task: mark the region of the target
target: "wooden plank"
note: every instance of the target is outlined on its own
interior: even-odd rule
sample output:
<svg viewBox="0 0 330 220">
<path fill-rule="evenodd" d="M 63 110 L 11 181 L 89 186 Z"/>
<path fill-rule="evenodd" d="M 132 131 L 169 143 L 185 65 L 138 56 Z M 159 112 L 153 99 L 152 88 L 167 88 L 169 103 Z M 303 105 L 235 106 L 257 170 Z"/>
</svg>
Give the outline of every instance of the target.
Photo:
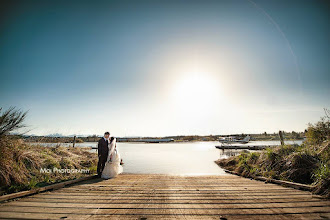
<svg viewBox="0 0 330 220">
<path fill-rule="evenodd" d="M 145 218 L 148 220 L 160 219 L 165 220 L 182 219 L 215 220 L 213 219 L 219 220 L 220 216 L 225 217 L 231 220 L 249 220 L 253 219 L 255 220 L 288 219 L 290 220 L 295 219 L 329 219 L 330 215 L 326 213 L 310 213 L 273 214 L 254 215 L 246 214 L 218 215 L 206 214 L 202 214 L 198 215 L 194 214 L 182 214 L 176 213 L 175 215 L 169 214 L 164 214 L 160 215 L 154 214 L 116 214 L 118 213 L 110 214 L 97 214 L 95 215 L 91 214 L 87 215 L 79 214 L 59 214 L 47 213 L 47 219 L 91 219 L 95 220 L 100 219 L 118 219 L 122 220 L 131 219 L 141 219 Z M 1 213 L 0 217 L 4 219 L 46 219 L 45 214 L 41 213 L 12 213 L 9 212 L 5 213 Z"/>
<path fill-rule="evenodd" d="M 63 182 L 55 184 L 49 185 L 50 186 L 41 187 L 34 189 L 31 190 L 14 193 L 0 196 L 0 202 L 6 201 L 6 200 L 18 198 L 34 194 L 42 192 L 49 190 L 60 189 L 58 188 L 64 187 L 68 185 L 83 181 L 95 178 L 97 176 L 86 176 L 88 177 L 84 177 L 76 179 Z"/>
<path fill-rule="evenodd" d="M 308 198 L 284 198 L 270 199 L 266 198 L 254 199 L 255 198 L 249 199 L 225 199 L 227 200 L 222 199 L 206 198 L 205 199 L 201 198 L 191 199 L 187 198 L 183 199 L 160 198 L 128 199 L 120 199 L 112 198 L 110 203 L 114 204 L 121 203 L 119 204 L 130 203 L 150 203 L 155 204 L 159 203 L 174 204 L 183 204 L 187 203 L 192 204 L 198 204 L 202 203 L 213 204 L 252 204 L 257 203 L 255 204 L 274 203 L 314 203 L 316 204 L 323 201 L 318 199 Z M 102 198 L 86 199 L 64 198 L 60 199 L 56 198 L 27 198 L 23 200 L 16 200 L 22 202 L 30 202 L 53 203 L 63 203 L 82 204 L 89 203 L 98 204 L 108 204 L 111 200 Z"/>
<path fill-rule="evenodd" d="M 223 191 L 225 190 L 208 191 L 204 192 L 199 190 L 189 191 L 156 191 L 150 190 L 152 191 L 66 191 L 58 192 L 51 195 L 63 195 L 63 194 L 75 196 L 82 195 L 113 195 L 117 194 L 124 195 L 138 195 L 142 196 L 147 194 L 148 195 L 152 193 L 154 195 L 165 195 L 169 194 L 180 195 L 225 195 L 229 194 L 232 195 L 239 194 L 237 195 L 246 194 L 267 195 L 273 195 L 271 194 L 279 195 L 283 194 L 284 195 L 296 195 L 294 194 L 303 195 L 310 195 L 311 197 L 311 194 L 307 194 L 302 192 L 297 192 L 279 191 L 265 192 L 261 192 L 250 190 L 231 190 Z"/>
<path fill-rule="evenodd" d="M 118 203 L 109 202 L 103 204 L 103 208 L 117 208 L 119 204 L 121 208 L 131 208 L 140 207 L 140 204 L 146 205 L 148 204 L 148 208 L 184 208 L 200 208 L 200 204 L 203 204 L 203 209 L 212 209 L 217 208 L 238 209 L 244 207 L 244 209 L 254 209 L 277 208 L 288 208 L 317 207 L 330 207 L 330 201 L 307 202 L 303 203 L 266 203 L 204 203 L 167 203 L 163 200 L 162 203 L 136 203 L 132 199 L 130 202 L 124 203 Z M 74 203 L 70 202 L 64 203 L 51 203 L 47 202 L 23 201 L 15 201 L 10 204 L 6 204 L 0 207 L 0 211 L 2 208 L 6 211 L 6 207 L 36 207 L 69 208 L 98 208 L 100 205 L 100 203 L 96 204 L 92 203 Z"/>
<path fill-rule="evenodd" d="M 10 205 L 17 206 L 15 205 L 24 206 L 26 202 L 28 206 L 30 202 L 47 204 L 45 203 L 54 203 L 58 205 L 69 203 L 74 205 L 79 204 L 77 205 L 84 204 L 110 204 L 108 203 L 115 204 L 150 204 L 148 203 L 155 204 L 221 204 L 219 205 L 228 204 L 226 205 L 234 204 L 238 205 L 239 204 L 252 204 L 250 205 L 257 204 L 284 204 L 288 206 L 294 206 L 296 203 L 308 205 L 320 205 L 325 204 L 329 205 L 329 203 L 325 203 L 321 201 L 315 200 L 297 200 L 293 199 L 279 200 L 272 201 L 266 200 L 255 200 L 251 199 L 247 200 L 228 200 L 224 201 L 219 199 L 220 200 L 206 200 L 200 199 L 192 200 L 188 199 L 178 200 L 166 199 L 152 200 L 154 199 L 137 200 L 125 199 L 121 200 L 111 199 L 113 200 L 98 199 L 97 201 L 93 200 L 69 200 L 71 199 L 57 200 L 49 199 L 45 200 L 39 199 L 29 200 L 21 201 L 20 200 L 21 204 L 13 203 Z"/>
<path fill-rule="evenodd" d="M 22 211 L 22 207 L 14 206 L 0 206 L 0 212 L 12 212 L 23 213 L 27 212 L 34 213 L 41 213 L 48 214 L 46 213 L 63 214 L 69 214 L 73 213 L 78 214 L 91 214 L 91 211 L 97 210 L 99 214 L 137 214 L 135 213 L 144 214 L 155 214 L 172 213 L 193 214 L 191 213 L 200 214 L 205 214 L 205 213 L 214 215 L 227 214 L 233 214 L 248 213 L 253 212 L 257 214 L 282 213 L 308 213 L 312 212 L 317 213 L 330 213 L 330 209 L 323 206 L 319 207 L 308 206 L 310 207 L 278 207 L 252 208 L 243 206 L 235 208 L 223 207 L 212 207 L 214 208 L 203 207 L 206 205 L 195 207 L 184 207 L 176 205 L 175 207 L 169 207 L 165 205 L 158 205 L 158 207 L 152 207 L 151 204 L 138 204 L 133 207 L 129 207 L 121 205 L 114 207 L 115 208 L 106 207 L 106 205 L 99 205 L 94 208 L 66 207 L 55 208 L 53 207 L 28 207 L 27 211 L 23 210 Z"/>
<path fill-rule="evenodd" d="M 253 179 L 262 181 L 271 183 L 275 183 L 281 185 L 291 187 L 296 189 L 300 189 L 310 191 L 314 191 L 312 190 L 316 187 L 308 185 L 299 183 L 295 183 L 287 181 L 279 180 L 268 178 L 263 177 L 259 176 L 254 176 Z M 225 172 L 240 176 L 241 174 L 238 173 L 233 171 L 225 170 Z"/>
<path fill-rule="evenodd" d="M 41 193 L 0 204 L 0 218 L 56 219 L 61 218 L 86 219 L 138 219 L 144 217 L 148 219 L 174 219 L 178 218 L 189 219 L 220 219 L 220 216 L 230 219 L 318 219 L 330 217 L 330 201 L 305 191 L 288 188 L 273 184 L 265 184 L 259 181 L 251 180 L 236 176 L 229 177 L 225 176 L 175 176 L 161 175 L 123 174 L 114 179 L 106 180 L 92 179 L 53 191 Z"/>
<path fill-rule="evenodd" d="M 226 149 L 243 150 L 243 149 L 250 150 L 263 150 L 270 147 L 275 147 L 280 145 L 218 145 L 214 147 L 216 147 L 216 148 L 224 150 Z"/>
</svg>

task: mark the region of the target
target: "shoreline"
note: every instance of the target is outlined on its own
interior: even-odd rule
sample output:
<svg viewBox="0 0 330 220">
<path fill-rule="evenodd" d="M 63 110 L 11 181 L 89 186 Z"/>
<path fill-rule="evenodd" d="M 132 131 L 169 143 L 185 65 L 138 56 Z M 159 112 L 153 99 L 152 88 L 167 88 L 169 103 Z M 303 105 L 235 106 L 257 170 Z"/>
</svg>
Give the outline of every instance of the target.
<svg viewBox="0 0 330 220">
<path fill-rule="evenodd" d="M 226 137 L 234 137 L 239 140 L 243 139 L 247 135 L 251 135 L 251 141 L 279 141 L 280 139 L 277 133 L 268 134 L 265 132 L 261 134 L 241 134 L 219 135 L 183 135 L 169 136 L 147 137 L 149 136 L 141 137 L 117 137 L 117 141 L 120 142 L 132 143 L 137 142 L 157 142 L 158 140 L 161 142 L 175 142 L 173 143 L 182 142 L 215 141 L 219 141 L 219 138 Z M 17 137 L 22 138 L 27 142 L 40 142 L 59 143 L 57 142 L 66 143 L 73 143 L 75 139 L 75 143 L 96 142 L 102 137 L 96 135 L 90 136 L 82 136 L 78 135 L 74 140 L 74 135 L 66 136 L 30 136 L 26 135 Z M 296 140 L 304 140 L 305 136 L 304 132 L 285 132 L 285 140 L 289 141 Z"/>
<path fill-rule="evenodd" d="M 121 141 L 117 143 L 127 143 L 146 144 L 171 144 L 188 143 L 192 143 L 207 142 L 205 143 L 213 142 L 219 144 L 221 144 L 221 142 L 217 141 L 207 141 L 199 140 L 196 140 L 192 141 L 181 141 L 163 142 L 152 142 L 134 141 Z M 30 144 L 58 144 L 71 145 L 74 143 L 62 142 L 39 142 L 25 141 L 25 143 Z M 280 140 L 253 140 L 246 144 L 240 144 L 240 146 L 245 146 L 249 145 L 249 143 L 253 144 L 256 142 L 279 142 L 278 145 L 280 144 Z M 304 142 L 304 140 L 302 139 L 296 139 L 288 140 L 286 139 L 283 141 L 288 142 Z M 89 142 L 84 142 L 76 143 L 75 146 L 82 144 L 92 143 L 94 144 L 98 142 L 96 141 L 87 141 Z M 273 146 L 277 146 L 277 143 L 276 145 Z"/>
</svg>

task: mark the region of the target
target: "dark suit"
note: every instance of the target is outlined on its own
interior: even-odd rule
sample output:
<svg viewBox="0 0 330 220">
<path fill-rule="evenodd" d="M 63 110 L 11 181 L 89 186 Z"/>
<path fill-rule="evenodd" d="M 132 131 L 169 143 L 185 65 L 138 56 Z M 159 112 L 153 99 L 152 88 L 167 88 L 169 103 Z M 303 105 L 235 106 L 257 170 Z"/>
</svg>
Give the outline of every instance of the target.
<svg viewBox="0 0 330 220">
<path fill-rule="evenodd" d="M 99 160 L 98 161 L 97 172 L 100 177 L 101 175 L 103 170 L 107 159 L 109 150 L 108 147 L 108 139 L 107 141 L 102 137 L 98 142 L 98 156 Z"/>
</svg>

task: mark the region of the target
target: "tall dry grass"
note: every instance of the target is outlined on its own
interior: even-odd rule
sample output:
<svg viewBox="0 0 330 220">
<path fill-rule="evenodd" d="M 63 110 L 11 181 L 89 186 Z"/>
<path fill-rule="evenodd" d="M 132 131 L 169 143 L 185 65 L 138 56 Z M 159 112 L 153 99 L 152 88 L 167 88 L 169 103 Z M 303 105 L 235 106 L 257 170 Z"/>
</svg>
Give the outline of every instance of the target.
<svg viewBox="0 0 330 220">
<path fill-rule="evenodd" d="M 55 147 L 47 147 L 39 145 L 30 145 L 19 139 L 13 139 L 8 136 L 4 136 L 0 138 L 0 188 L 1 194 L 15 192 L 66 180 L 80 177 L 86 175 L 82 173 L 57 173 L 59 172 L 44 173 L 40 172 L 40 169 L 52 169 L 55 167 L 59 169 L 89 169 L 91 174 L 96 173 L 97 155 L 88 151 L 88 149 L 57 146 Z"/>
</svg>

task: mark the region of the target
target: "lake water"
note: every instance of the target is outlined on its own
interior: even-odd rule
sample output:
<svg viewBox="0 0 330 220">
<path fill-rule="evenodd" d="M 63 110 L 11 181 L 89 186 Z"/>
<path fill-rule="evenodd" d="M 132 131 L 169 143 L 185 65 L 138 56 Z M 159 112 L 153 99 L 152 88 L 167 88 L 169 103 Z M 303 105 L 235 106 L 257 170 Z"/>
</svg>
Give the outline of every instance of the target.
<svg viewBox="0 0 330 220">
<path fill-rule="evenodd" d="M 123 165 L 125 173 L 141 173 L 145 174 L 149 173 L 158 174 L 193 175 L 225 175 L 224 171 L 213 162 L 220 158 L 226 158 L 238 152 L 234 150 L 220 150 L 214 147 L 220 143 L 218 142 L 196 142 L 174 143 L 121 143 L 117 143 L 117 147 L 125 164 Z M 248 145 L 279 145 L 279 141 L 251 141 Z M 98 143 L 94 142 L 76 143 L 76 147 L 96 147 Z M 301 144 L 303 141 L 288 142 L 287 140 L 286 143 L 294 143 Z M 50 146 L 57 145 L 53 144 L 43 143 L 43 145 Z M 73 144 L 62 144 L 68 146 Z M 96 152 L 96 150 L 92 150 L 92 152 Z"/>
</svg>

